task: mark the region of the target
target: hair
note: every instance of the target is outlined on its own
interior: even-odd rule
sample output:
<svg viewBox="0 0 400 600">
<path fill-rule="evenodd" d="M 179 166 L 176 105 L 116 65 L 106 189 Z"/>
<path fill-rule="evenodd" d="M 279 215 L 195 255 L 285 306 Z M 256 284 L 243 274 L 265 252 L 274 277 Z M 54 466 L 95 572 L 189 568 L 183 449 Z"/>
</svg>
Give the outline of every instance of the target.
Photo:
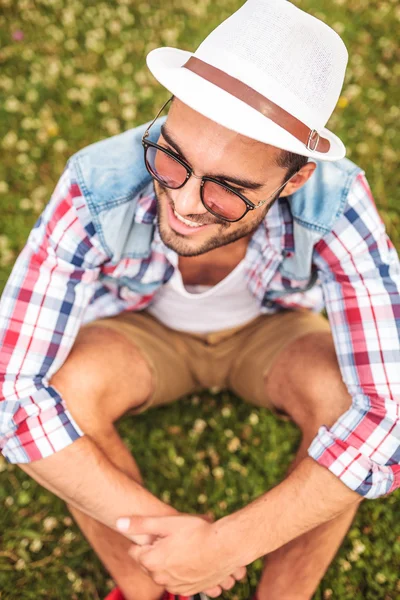
<svg viewBox="0 0 400 600">
<path fill-rule="evenodd" d="M 284 150 L 282 150 L 279 154 L 276 160 L 277 166 L 288 169 L 284 179 L 288 179 L 304 166 L 308 161 L 308 157 L 304 156 Z"/>
</svg>

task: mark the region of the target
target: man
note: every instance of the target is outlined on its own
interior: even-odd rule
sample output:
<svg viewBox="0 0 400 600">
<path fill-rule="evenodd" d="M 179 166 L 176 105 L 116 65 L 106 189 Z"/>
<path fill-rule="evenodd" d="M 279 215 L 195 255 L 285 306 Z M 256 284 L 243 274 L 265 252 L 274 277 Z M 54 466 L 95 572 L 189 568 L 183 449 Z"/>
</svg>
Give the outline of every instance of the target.
<svg viewBox="0 0 400 600">
<path fill-rule="evenodd" d="M 399 448 L 400 274 L 398 257 L 386 235 L 362 170 L 344 158 L 344 144 L 325 127 L 340 94 L 348 55 L 340 37 L 326 25 L 283 0 L 250 0 L 206 38 L 195 54 L 171 48 L 153 50 L 147 62 L 156 78 L 175 96 L 167 117 L 83 149 L 69 161 L 53 196 L 36 225 L 10 276 L 1 304 L 2 448 L 6 457 L 67 502 L 72 514 L 118 586 L 109 597 L 146 600 L 203 593 L 215 598 L 244 576 L 246 564 L 268 555 L 257 593 L 258 600 L 305 600 L 311 598 L 341 542 L 363 497 L 376 498 L 400 486 Z M 213 386 L 227 387 L 247 401 L 287 414 L 302 430 L 302 442 L 289 474 L 283 482 L 238 512 L 212 523 L 199 517 L 180 514 L 145 490 L 137 465 L 113 427 L 121 416 L 173 401 L 197 389 Z M 319 314 L 325 304 L 330 323 Z"/>
</svg>

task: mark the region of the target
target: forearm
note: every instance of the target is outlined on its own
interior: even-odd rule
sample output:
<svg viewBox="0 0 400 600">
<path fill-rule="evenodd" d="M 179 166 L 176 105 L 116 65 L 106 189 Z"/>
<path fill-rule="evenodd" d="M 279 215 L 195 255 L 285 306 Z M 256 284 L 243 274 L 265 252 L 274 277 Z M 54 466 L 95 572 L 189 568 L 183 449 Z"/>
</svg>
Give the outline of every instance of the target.
<svg viewBox="0 0 400 600">
<path fill-rule="evenodd" d="M 258 558 L 282 546 L 293 539 L 342 513 L 347 509 L 361 502 L 362 497 L 348 488 L 335 476 L 308 456 L 298 466 L 283 482 L 244 508 L 222 519 L 215 524 L 219 536 L 227 541 L 227 547 L 240 548 L 241 564 L 249 564 Z"/>
<path fill-rule="evenodd" d="M 161 516 L 177 514 L 175 510 L 158 499 L 138 483 L 116 468 L 94 442 L 87 435 L 83 437 L 50 457 L 19 466 L 34 479 L 66 502 L 99 521 L 113 528 L 118 517 L 128 514 L 137 515 L 157 515 Z"/>
</svg>

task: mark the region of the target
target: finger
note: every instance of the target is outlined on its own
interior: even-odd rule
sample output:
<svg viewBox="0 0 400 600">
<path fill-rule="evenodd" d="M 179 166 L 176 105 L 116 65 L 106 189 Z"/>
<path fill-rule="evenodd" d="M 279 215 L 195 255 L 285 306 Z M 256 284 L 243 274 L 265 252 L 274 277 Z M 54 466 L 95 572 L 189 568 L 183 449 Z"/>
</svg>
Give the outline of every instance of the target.
<svg viewBox="0 0 400 600">
<path fill-rule="evenodd" d="M 142 546 L 136 545 L 134 544 L 129 548 L 128 553 L 132 559 L 139 563 L 141 562 L 140 560 L 142 552 L 144 547 Z"/>
<path fill-rule="evenodd" d="M 163 587 L 166 587 L 167 580 L 168 578 L 164 572 L 159 573 L 161 574 L 150 574 L 150 575 L 155 583 Z"/>
<path fill-rule="evenodd" d="M 237 581 L 239 581 L 246 577 L 247 571 L 246 567 L 240 567 L 233 572 L 232 575 Z"/>
<path fill-rule="evenodd" d="M 219 586 L 215 586 L 215 587 L 204 590 L 204 592 L 207 596 L 211 598 L 215 598 L 219 597 L 222 593 L 222 588 Z"/>
<path fill-rule="evenodd" d="M 155 572 L 159 573 L 164 563 L 161 556 L 152 545 L 142 546 L 138 546 L 132 545 L 130 549 L 128 550 L 128 554 L 134 558 L 138 562 L 140 566 L 144 567 L 147 571 L 151 572 Z"/>
<path fill-rule="evenodd" d="M 136 562 L 140 562 L 140 559 L 141 547 L 136 545 L 132 545 L 128 551 L 128 553 L 132 559 L 136 561 Z"/>
<path fill-rule="evenodd" d="M 117 520 L 116 527 L 119 531 L 125 534 L 138 535 L 149 534 L 160 537 L 163 537 L 171 532 L 171 519 L 175 519 L 179 517 L 143 517 L 135 516 L 133 517 L 122 517 Z"/>
<path fill-rule="evenodd" d="M 135 544 L 141 546 L 152 544 L 157 538 L 157 536 L 146 534 L 147 535 L 142 534 L 144 535 L 126 535 L 127 538 L 131 540 Z"/>
<path fill-rule="evenodd" d="M 233 588 L 236 583 L 236 580 L 231 576 L 229 576 L 225 579 L 224 579 L 220 586 L 223 590 L 229 590 Z"/>
</svg>

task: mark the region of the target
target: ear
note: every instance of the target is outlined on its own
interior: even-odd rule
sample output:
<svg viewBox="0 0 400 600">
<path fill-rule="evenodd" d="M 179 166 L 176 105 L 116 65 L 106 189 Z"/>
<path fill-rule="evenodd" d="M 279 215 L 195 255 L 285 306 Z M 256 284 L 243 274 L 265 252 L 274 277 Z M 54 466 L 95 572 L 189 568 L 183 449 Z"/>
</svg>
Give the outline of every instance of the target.
<svg viewBox="0 0 400 600">
<path fill-rule="evenodd" d="M 315 162 L 309 162 L 301 168 L 292 178 L 284 188 L 279 196 L 284 197 L 288 196 L 292 194 L 303 186 L 313 174 L 317 166 Z"/>
</svg>

